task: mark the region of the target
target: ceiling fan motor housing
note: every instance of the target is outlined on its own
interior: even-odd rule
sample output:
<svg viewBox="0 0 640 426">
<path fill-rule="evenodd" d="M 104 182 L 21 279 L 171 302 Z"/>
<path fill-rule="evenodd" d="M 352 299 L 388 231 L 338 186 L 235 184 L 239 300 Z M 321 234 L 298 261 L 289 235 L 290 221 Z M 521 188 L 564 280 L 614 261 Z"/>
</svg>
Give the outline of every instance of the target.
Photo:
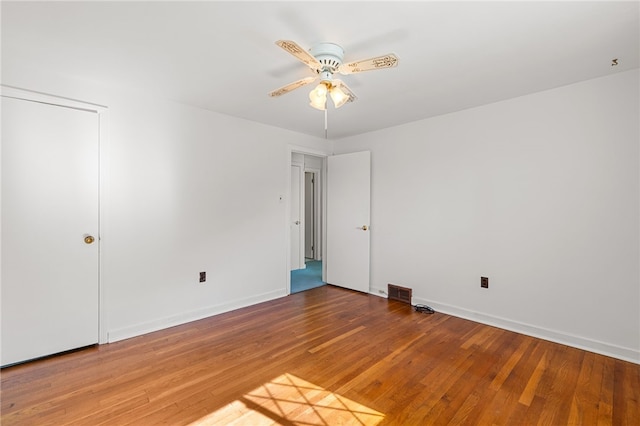
<svg viewBox="0 0 640 426">
<path fill-rule="evenodd" d="M 343 63 L 344 52 L 343 48 L 337 44 L 325 42 L 326 43 L 320 43 L 312 47 L 310 50 L 311 55 L 315 57 L 322 65 L 322 69 L 318 70 L 318 72 L 322 79 L 330 80 L 332 75 L 339 67 Z"/>
</svg>

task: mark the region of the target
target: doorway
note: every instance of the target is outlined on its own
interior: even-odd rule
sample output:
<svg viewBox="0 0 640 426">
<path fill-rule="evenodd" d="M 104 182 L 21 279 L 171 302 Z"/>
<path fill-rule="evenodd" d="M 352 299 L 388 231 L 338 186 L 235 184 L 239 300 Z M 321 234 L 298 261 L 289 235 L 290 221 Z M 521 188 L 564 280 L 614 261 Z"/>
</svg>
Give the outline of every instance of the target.
<svg viewBox="0 0 640 426">
<path fill-rule="evenodd" d="M 323 280 L 322 247 L 322 172 L 324 160 L 322 157 L 304 153 L 291 152 L 291 214 L 290 218 L 291 244 L 290 293 L 295 293 L 311 289 L 326 284 Z"/>
<path fill-rule="evenodd" d="M 320 237 L 314 241 L 321 246 L 315 248 L 316 257 L 321 252 L 322 284 L 327 283 L 366 293 L 370 291 L 370 226 L 371 156 L 369 151 L 356 152 L 329 156 L 321 152 L 311 152 L 303 147 L 298 149 L 291 147 L 287 154 L 290 167 L 296 160 L 305 163 L 305 157 L 319 161 L 319 176 L 316 199 L 322 200 L 316 207 L 316 211 L 321 212 L 320 224 L 321 230 Z M 286 291 L 292 294 L 292 270 L 290 261 L 288 263 Z M 300 179 L 300 186 L 304 187 L 304 179 Z M 299 246 L 304 249 L 304 242 Z"/>
</svg>

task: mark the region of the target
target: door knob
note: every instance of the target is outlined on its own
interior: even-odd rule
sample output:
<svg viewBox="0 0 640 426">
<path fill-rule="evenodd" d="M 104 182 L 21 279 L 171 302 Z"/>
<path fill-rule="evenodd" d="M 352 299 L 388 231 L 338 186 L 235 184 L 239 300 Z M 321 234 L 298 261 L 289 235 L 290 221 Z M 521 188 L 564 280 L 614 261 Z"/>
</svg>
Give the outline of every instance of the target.
<svg viewBox="0 0 640 426">
<path fill-rule="evenodd" d="M 364 230 L 362 231 L 366 231 L 368 230 L 368 226 L 367 225 L 363 225 L 360 229 Z"/>
<path fill-rule="evenodd" d="M 84 242 L 87 244 L 92 244 L 95 240 L 94 236 L 88 235 L 84 237 Z"/>
<path fill-rule="evenodd" d="M 300 223 L 300 221 L 295 221 L 294 223 L 297 225 L 301 224 Z"/>
</svg>

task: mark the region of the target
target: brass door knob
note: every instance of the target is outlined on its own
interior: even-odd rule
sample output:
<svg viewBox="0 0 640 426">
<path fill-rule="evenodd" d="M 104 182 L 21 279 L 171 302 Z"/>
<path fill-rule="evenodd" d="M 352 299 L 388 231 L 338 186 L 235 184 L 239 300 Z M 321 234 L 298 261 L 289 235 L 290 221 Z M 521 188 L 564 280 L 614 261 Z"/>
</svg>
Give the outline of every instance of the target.
<svg viewBox="0 0 640 426">
<path fill-rule="evenodd" d="M 89 235 L 87 236 L 85 236 L 84 241 L 86 244 L 92 244 L 95 240 L 95 238 L 93 236 Z"/>
<path fill-rule="evenodd" d="M 368 230 L 368 226 L 366 225 L 364 225 L 360 228 L 364 231 L 367 231 Z"/>
</svg>

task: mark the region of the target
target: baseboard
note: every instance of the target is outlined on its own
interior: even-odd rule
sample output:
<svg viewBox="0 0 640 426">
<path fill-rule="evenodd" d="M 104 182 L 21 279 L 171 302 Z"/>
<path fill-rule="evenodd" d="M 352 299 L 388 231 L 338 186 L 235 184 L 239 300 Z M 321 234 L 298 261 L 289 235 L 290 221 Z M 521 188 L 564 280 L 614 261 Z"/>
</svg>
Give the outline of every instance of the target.
<svg viewBox="0 0 640 426">
<path fill-rule="evenodd" d="M 640 350 L 615 345 L 540 327 L 503 318 L 481 313 L 450 305 L 413 297 L 413 304 L 425 304 L 431 307 L 436 311 L 488 325 L 553 342 L 577 348 L 634 363 L 640 365 Z"/>
<path fill-rule="evenodd" d="M 577 348 L 634 363 L 640 365 L 640 350 L 636 350 L 565 333 L 539 327 L 458 307 L 414 297 L 412 303 L 425 304 L 439 312 L 526 335 Z M 286 291 L 279 290 L 206 308 L 114 330 L 108 331 L 108 342 L 110 343 L 157 331 L 226 312 L 286 296 Z M 371 288 L 370 295 L 386 298 L 386 291 L 382 289 Z"/>
<path fill-rule="evenodd" d="M 369 294 L 380 297 L 384 298 L 388 298 L 387 290 L 385 289 L 374 288 L 370 288 Z"/>
<path fill-rule="evenodd" d="M 108 334 L 108 343 L 112 343 L 118 341 L 134 337 L 172 327 L 238 309 L 286 296 L 285 290 L 278 290 L 247 298 L 235 300 L 230 302 L 172 316 L 109 331 Z"/>
</svg>

